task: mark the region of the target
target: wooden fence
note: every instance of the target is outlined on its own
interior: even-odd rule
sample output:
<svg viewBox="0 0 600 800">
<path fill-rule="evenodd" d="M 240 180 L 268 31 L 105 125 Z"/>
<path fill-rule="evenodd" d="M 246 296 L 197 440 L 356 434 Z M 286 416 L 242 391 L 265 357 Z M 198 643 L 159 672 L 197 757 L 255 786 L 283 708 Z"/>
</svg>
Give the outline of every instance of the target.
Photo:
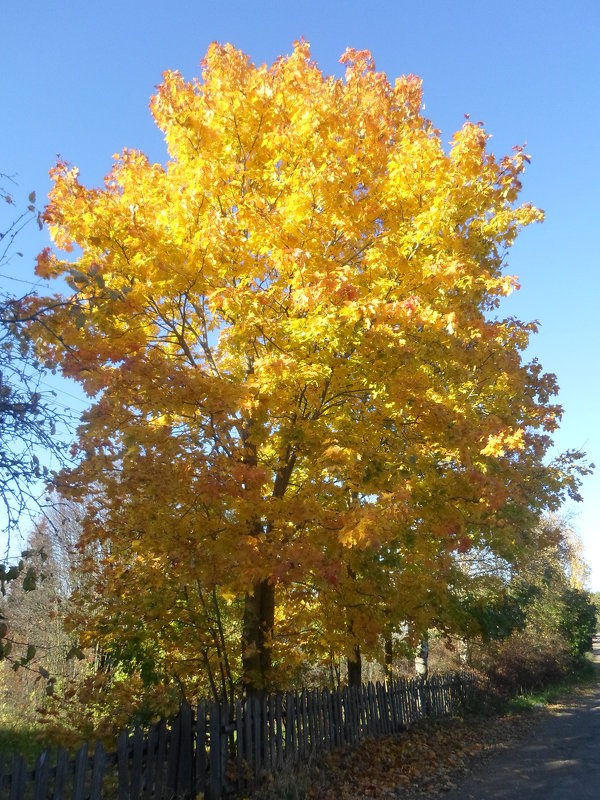
<svg viewBox="0 0 600 800">
<path fill-rule="evenodd" d="M 7 765 L 0 754 L 0 800 L 160 800 L 164 798 L 187 797 L 214 800 L 249 793 L 259 785 L 267 774 L 319 752 L 331 750 L 371 737 L 394 734 L 427 717 L 461 713 L 470 704 L 475 692 L 475 682 L 469 675 L 435 676 L 428 681 L 403 680 L 330 690 L 318 689 L 272 694 L 231 705 L 202 702 L 194 710 L 185 703 L 170 725 L 162 721 L 143 731 L 139 728 L 120 734 L 115 752 L 107 752 L 101 744 L 85 745 L 71 758 L 65 750 L 42 752 L 31 770 L 20 755 Z"/>
</svg>

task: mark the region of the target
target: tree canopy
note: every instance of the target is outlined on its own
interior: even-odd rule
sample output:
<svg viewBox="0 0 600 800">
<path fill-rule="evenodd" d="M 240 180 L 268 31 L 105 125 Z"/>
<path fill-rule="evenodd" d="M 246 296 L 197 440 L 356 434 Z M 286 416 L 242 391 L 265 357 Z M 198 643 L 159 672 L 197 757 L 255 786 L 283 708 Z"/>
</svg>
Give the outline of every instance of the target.
<svg viewBox="0 0 600 800">
<path fill-rule="evenodd" d="M 161 642 L 169 641 L 166 672 L 182 680 L 199 665 L 186 649 L 186 636 L 213 602 L 213 628 L 197 646 L 224 669 L 223 648 L 232 647 L 226 670 L 240 671 L 248 691 L 275 685 L 302 656 L 335 649 L 353 659 L 376 646 L 386 631 L 408 629 L 417 639 L 432 623 L 452 627 L 451 602 L 474 577 L 461 567 L 461 555 L 475 551 L 512 562 L 534 545 L 539 515 L 577 492 L 577 453 L 548 463 L 545 458 L 560 417 L 555 378 L 522 357 L 535 325 L 499 316 L 499 303 L 518 283 L 505 269 L 507 252 L 521 228 L 544 218 L 540 210 L 517 201 L 528 157 L 521 147 L 498 159 L 488 149 L 489 137 L 481 125 L 466 121 L 445 150 L 439 132 L 422 113 L 421 81 L 410 74 L 391 84 L 366 51 L 346 50 L 344 79 L 322 76 L 304 41 L 270 66 L 256 66 L 234 46 L 213 44 L 202 63 L 201 77 L 188 83 L 177 72 L 166 72 L 150 107 L 169 149 L 166 164 L 153 164 L 140 152 L 124 149 L 101 187 L 84 187 L 76 169 L 61 160 L 52 171 L 54 182 L 45 216 L 55 247 L 39 255 L 36 273 L 45 278 L 64 277 L 72 291 L 22 303 L 41 358 L 58 364 L 64 375 L 79 381 L 93 401 L 78 430 L 78 465 L 60 475 L 60 491 L 87 504 L 82 543 L 100 543 L 102 564 L 91 613 L 84 612 L 83 638 L 129 654 L 131 663 L 160 662 Z"/>
</svg>

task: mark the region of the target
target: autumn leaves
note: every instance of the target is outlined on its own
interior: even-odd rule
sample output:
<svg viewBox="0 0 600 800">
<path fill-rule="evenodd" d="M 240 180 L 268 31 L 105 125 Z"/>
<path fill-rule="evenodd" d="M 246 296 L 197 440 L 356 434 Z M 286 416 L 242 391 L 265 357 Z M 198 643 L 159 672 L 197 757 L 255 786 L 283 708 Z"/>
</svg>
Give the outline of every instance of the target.
<svg viewBox="0 0 600 800">
<path fill-rule="evenodd" d="M 557 506 L 573 478 L 571 461 L 550 468 L 543 461 L 561 409 L 553 405 L 554 379 L 522 361 L 530 326 L 496 317 L 499 301 L 517 282 L 503 273 L 505 254 L 520 228 L 543 217 L 530 205 L 516 206 L 525 156 L 521 151 L 497 161 L 487 150 L 487 136 L 480 126 L 466 123 L 445 152 L 439 133 L 421 114 L 421 83 L 411 75 L 392 86 L 364 51 L 345 53 L 346 79 L 323 77 L 302 41 L 290 56 L 260 68 L 231 46 L 211 45 L 198 81 L 167 72 L 150 107 L 170 150 L 166 165 L 150 164 L 143 154 L 124 150 L 101 188 L 87 189 L 73 168 L 58 164 L 46 216 L 57 251 L 77 248 L 77 261 L 46 250 L 39 259 L 38 273 L 45 277 L 66 276 L 72 289 L 56 303 L 42 297 L 29 301 L 38 316 L 30 331 L 41 352 L 82 383 L 94 401 L 78 432 L 79 464 L 61 479 L 64 490 L 87 505 L 83 539 L 101 554 L 96 596 L 80 597 L 85 638 L 117 653 L 152 652 L 160 679 L 203 687 L 196 654 L 205 653 L 202 670 L 229 670 L 251 690 L 286 682 L 303 663 L 362 651 L 376 656 L 384 637 L 400 631 L 416 640 L 429 626 L 458 627 L 452 609 L 465 586 L 498 589 L 492 577 L 469 574 L 459 555 L 472 551 L 509 562 L 523 553 L 540 511 Z M 123 647 L 131 632 L 118 621 L 134 614 L 135 646 Z"/>
</svg>

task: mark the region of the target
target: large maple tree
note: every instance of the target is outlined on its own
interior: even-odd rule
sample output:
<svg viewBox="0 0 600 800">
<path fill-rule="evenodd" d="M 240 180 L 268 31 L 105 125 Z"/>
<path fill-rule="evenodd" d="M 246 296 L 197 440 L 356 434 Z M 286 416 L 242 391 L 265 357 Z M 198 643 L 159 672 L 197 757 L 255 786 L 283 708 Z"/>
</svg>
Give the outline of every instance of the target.
<svg viewBox="0 0 600 800">
<path fill-rule="evenodd" d="M 521 227 L 543 219 L 540 210 L 517 202 L 526 155 L 520 148 L 500 160 L 490 154 L 482 125 L 465 122 L 445 151 L 439 133 L 422 114 L 421 83 L 414 75 L 390 83 L 365 50 L 345 52 L 345 78 L 324 77 L 310 57 L 308 43 L 298 42 L 291 55 L 261 67 L 230 45 L 211 45 L 196 81 L 168 71 L 150 106 L 165 138 L 170 158 L 154 165 L 139 151 L 123 150 L 100 188 L 82 186 L 76 168 L 58 162 L 45 218 L 56 248 L 40 254 L 36 271 L 43 277 L 64 276 L 72 292 L 30 302 L 31 332 L 41 352 L 94 398 L 78 432 L 79 465 L 61 476 L 61 490 L 87 502 L 83 541 L 103 543 L 104 573 L 97 590 L 113 610 L 92 635 L 128 639 L 133 617 L 149 630 L 177 623 L 180 602 L 166 612 L 164 600 L 193 586 L 222 602 L 240 603 L 239 639 L 244 684 L 250 692 L 278 682 L 272 654 L 285 667 L 286 649 L 276 637 L 297 615 L 304 620 L 288 638 L 287 652 L 313 646 L 298 632 L 310 618 L 352 658 L 381 634 L 408 621 L 420 633 L 435 621 L 460 572 L 456 556 L 473 548 L 511 560 L 526 544 L 540 510 L 558 505 L 565 490 L 577 488 L 568 464 L 545 466 L 544 458 L 559 417 L 554 379 L 521 358 L 534 326 L 497 316 L 498 303 L 517 283 L 504 269 L 506 253 Z"/>
</svg>

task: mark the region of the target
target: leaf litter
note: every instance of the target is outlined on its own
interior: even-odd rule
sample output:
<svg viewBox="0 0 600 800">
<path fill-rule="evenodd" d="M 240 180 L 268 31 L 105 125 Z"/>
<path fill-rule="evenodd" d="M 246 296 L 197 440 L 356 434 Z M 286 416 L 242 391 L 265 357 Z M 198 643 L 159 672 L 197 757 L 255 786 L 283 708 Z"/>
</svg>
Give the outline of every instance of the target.
<svg viewBox="0 0 600 800">
<path fill-rule="evenodd" d="M 436 798 L 456 788 L 459 783 L 481 760 L 504 750 L 522 739 L 538 718 L 538 712 L 505 716 L 458 718 L 428 721 L 398 735 L 368 740 L 355 747 L 349 747 L 324 755 L 315 762 L 311 770 L 311 784 L 305 796 L 311 800 L 404 800 Z"/>
</svg>

